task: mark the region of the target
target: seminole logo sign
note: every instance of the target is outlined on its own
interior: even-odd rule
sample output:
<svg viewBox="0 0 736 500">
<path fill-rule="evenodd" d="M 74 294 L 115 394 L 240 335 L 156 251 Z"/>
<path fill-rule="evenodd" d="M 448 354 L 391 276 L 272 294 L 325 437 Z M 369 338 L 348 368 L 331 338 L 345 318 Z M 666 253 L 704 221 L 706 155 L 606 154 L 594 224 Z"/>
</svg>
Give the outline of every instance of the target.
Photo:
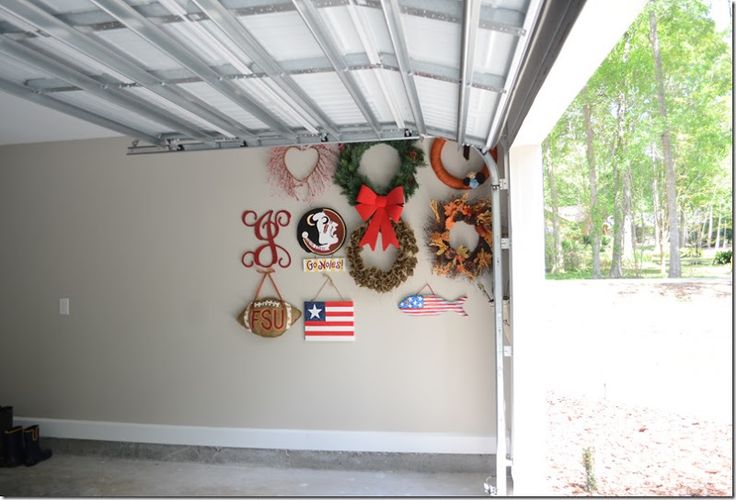
<svg viewBox="0 0 736 500">
<path fill-rule="evenodd" d="M 300 245 L 307 252 L 322 256 L 334 254 L 343 244 L 345 240 L 345 224 L 341 216 L 335 211 L 329 208 L 319 207 L 311 210 L 304 214 L 300 220 L 297 227 L 297 238 Z"/>
</svg>

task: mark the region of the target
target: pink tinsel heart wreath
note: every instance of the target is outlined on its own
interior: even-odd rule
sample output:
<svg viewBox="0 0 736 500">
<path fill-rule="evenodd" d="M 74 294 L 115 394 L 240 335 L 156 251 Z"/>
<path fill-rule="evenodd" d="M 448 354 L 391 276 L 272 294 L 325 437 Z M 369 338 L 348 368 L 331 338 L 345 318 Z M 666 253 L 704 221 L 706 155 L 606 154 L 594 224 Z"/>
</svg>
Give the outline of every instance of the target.
<svg viewBox="0 0 736 500">
<path fill-rule="evenodd" d="M 313 145 L 278 147 L 272 148 L 268 164 L 268 180 L 271 185 L 283 191 L 292 198 L 309 203 L 320 195 L 331 181 L 335 170 L 338 158 L 338 147 L 331 145 L 317 144 Z M 317 153 L 317 161 L 312 171 L 303 179 L 296 178 L 286 166 L 286 154 L 292 148 L 304 151 L 313 148 Z M 296 190 L 302 186 L 306 186 L 306 192 L 305 199 L 300 200 Z"/>
</svg>

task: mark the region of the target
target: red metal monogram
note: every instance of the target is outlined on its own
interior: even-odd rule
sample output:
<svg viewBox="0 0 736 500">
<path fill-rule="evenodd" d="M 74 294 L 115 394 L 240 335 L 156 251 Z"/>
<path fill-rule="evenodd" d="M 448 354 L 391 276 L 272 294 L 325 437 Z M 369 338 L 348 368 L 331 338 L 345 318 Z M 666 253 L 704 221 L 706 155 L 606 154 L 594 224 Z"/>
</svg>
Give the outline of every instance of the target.
<svg viewBox="0 0 736 500">
<path fill-rule="evenodd" d="M 274 242 L 281 228 L 289 224 L 292 215 L 286 210 L 280 210 L 276 212 L 269 210 L 259 217 L 255 211 L 247 210 L 242 213 L 242 220 L 245 226 L 254 228 L 256 238 L 265 243 L 252 251 L 246 251 L 242 256 L 241 261 L 244 266 L 249 268 L 255 265 L 265 268 L 269 268 L 277 264 L 284 269 L 291 264 L 291 257 L 287 250 Z"/>
</svg>

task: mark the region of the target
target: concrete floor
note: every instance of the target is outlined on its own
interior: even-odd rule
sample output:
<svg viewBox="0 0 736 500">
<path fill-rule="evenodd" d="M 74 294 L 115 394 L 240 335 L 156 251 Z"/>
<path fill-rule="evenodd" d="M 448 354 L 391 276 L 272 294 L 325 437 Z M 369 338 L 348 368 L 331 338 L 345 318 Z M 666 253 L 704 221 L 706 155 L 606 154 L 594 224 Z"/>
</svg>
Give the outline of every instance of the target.
<svg viewBox="0 0 736 500">
<path fill-rule="evenodd" d="M 0 468 L 0 496 L 49 496 L 53 497 L 80 496 L 320 496 L 485 496 L 483 484 L 487 474 L 476 472 L 357 471 L 347 470 L 255 466 L 251 464 L 213 464 L 61 454 L 57 453 L 52 458 L 33 467 Z"/>
</svg>

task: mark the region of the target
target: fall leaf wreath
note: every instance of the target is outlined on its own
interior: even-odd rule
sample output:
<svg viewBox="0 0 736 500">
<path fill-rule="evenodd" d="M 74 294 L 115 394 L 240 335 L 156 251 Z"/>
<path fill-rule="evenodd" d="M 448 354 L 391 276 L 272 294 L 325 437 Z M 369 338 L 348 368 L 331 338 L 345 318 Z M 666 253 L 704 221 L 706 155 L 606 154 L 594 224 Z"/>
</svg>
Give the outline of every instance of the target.
<svg viewBox="0 0 736 500">
<path fill-rule="evenodd" d="M 483 199 L 468 203 L 467 195 L 458 198 L 452 199 L 443 203 L 433 200 L 430 205 L 433 213 L 433 220 L 427 228 L 429 246 L 434 253 L 433 272 L 438 275 L 449 277 L 466 277 L 473 280 L 490 269 L 492 261 L 492 243 L 493 239 L 491 229 L 492 213 L 490 200 Z M 477 246 L 472 250 L 462 245 L 457 248 L 450 247 L 450 231 L 455 223 L 461 221 L 475 227 L 479 237 Z"/>
<path fill-rule="evenodd" d="M 359 243 L 368 225 L 364 224 L 354 230 L 350 238 L 349 246 L 346 253 L 349 265 L 349 273 L 359 286 L 369 288 L 379 292 L 387 292 L 395 288 L 412 276 L 417 262 L 416 254 L 418 249 L 413 231 L 403 220 L 396 222 L 391 222 L 400 245 L 396 259 L 390 269 L 385 271 L 375 267 L 366 267 L 360 255 L 362 248 Z"/>
<path fill-rule="evenodd" d="M 337 167 L 333 179 L 335 184 L 342 188 L 342 192 L 353 206 L 357 204 L 356 199 L 362 185 L 368 186 L 379 195 L 385 195 L 395 187 L 402 186 L 407 199 L 412 196 L 418 186 L 415 176 L 417 168 L 424 165 L 424 152 L 411 141 L 400 140 L 396 141 L 361 143 L 348 143 L 341 145 L 341 151 Z M 385 144 L 394 148 L 399 154 L 400 164 L 396 173 L 388 185 L 382 189 L 374 189 L 367 177 L 359 172 L 360 161 L 364 153 L 369 149 L 377 144 Z"/>
</svg>

